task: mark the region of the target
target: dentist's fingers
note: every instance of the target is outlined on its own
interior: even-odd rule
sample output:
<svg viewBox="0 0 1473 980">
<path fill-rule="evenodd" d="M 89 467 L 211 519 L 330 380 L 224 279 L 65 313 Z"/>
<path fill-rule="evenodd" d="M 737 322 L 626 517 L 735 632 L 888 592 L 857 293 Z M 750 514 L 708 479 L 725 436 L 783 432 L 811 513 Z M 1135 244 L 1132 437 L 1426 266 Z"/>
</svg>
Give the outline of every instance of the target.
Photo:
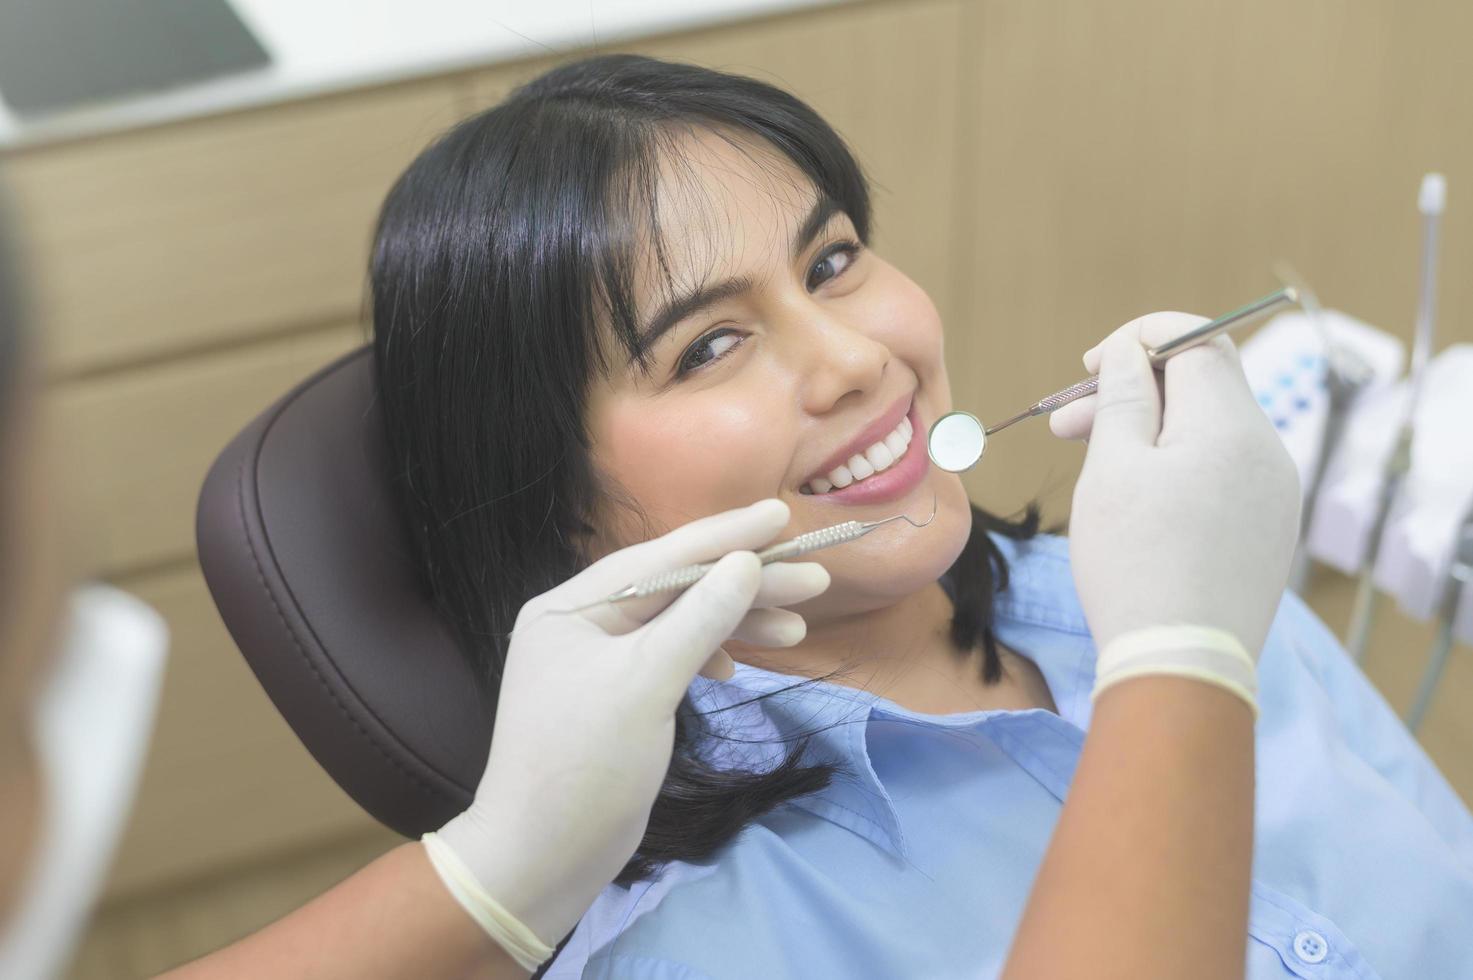
<svg viewBox="0 0 1473 980">
<path fill-rule="evenodd" d="M 1240 419 L 1249 414 L 1259 416 L 1264 415 L 1250 388 L 1235 346 L 1227 336 L 1218 336 L 1210 341 L 1173 357 L 1166 363 L 1165 392 L 1168 406 L 1162 435 L 1165 442 L 1169 442 L 1177 430 L 1197 433 L 1220 433 L 1238 430 Z"/>
<path fill-rule="evenodd" d="M 718 647 L 698 673 L 701 675 L 716 680 L 728 680 L 734 675 L 734 662 L 724 648 Z"/>
<path fill-rule="evenodd" d="M 1232 340 L 1224 333 L 1208 341 L 1175 354 L 1157 369 L 1164 409 L 1161 436 L 1168 440 L 1173 429 L 1184 429 L 1196 432 L 1218 431 L 1236 417 L 1253 399 Z M 1161 312 L 1138 320 L 1140 342 L 1146 349 L 1158 347 L 1208 322 L 1207 318 L 1179 312 Z"/>
<path fill-rule="evenodd" d="M 629 584 L 659 572 L 671 571 L 687 565 L 715 560 L 729 552 L 757 550 L 773 541 L 787 525 L 790 515 L 788 504 L 776 498 L 767 498 L 749 506 L 716 514 L 687 523 L 662 536 L 621 549 L 597 561 L 572 578 L 526 604 L 534 610 L 575 607 L 593 602 Z"/>
<path fill-rule="evenodd" d="M 745 615 L 732 634 L 732 638 L 742 642 L 769 647 L 791 647 L 802 641 L 806 634 L 806 622 L 802 616 L 792 611 L 774 608 L 754 608 Z"/>
<path fill-rule="evenodd" d="M 1096 398 L 1093 394 L 1067 404 L 1049 415 L 1048 422 L 1051 431 L 1056 437 L 1069 440 L 1081 440 L 1089 437 L 1094 415 Z"/>
<path fill-rule="evenodd" d="M 1153 445 L 1160 432 L 1162 412 L 1160 395 L 1146 351 L 1140 341 L 1139 321 L 1134 321 L 1111 334 L 1101 345 L 1099 379 L 1094 416 L 1090 434 L 1090 455 L 1122 449 Z"/>
<path fill-rule="evenodd" d="M 645 679 L 666 699 L 672 712 L 691 681 L 749 612 L 759 586 L 762 566 L 753 552 L 741 551 L 726 555 L 701 579 L 683 593 L 662 613 L 634 634 L 630 669 L 641 672 Z"/>
<path fill-rule="evenodd" d="M 756 598 L 753 603 L 754 607 L 777 607 L 794 605 L 815 597 L 827 590 L 831 581 L 830 574 L 824 566 L 813 561 L 795 562 L 783 561 L 763 566 L 762 579 Z"/>
<path fill-rule="evenodd" d="M 815 562 L 775 562 L 762 567 L 760 583 L 753 607 L 777 607 L 797 604 L 823 593 L 830 585 L 830 575 L 823 566 Z M 583 616 L 611 635 L 630 633 L 655 618 L 679 596 L 679 592 L 666 592 L 615 603 L 602 603 L 582 612 Z M 614 586 L 610 592 L 623 586 Z"/>
<path fill-rule="evenodd" d="M 1148 349 L 1162 345 L 1206 321 L 1202 318 L 1183 313 L 1163 312 L 1148 315 L 1123 326 L 1120 330 L 1134 327 L 1138 332 L 1139 342 Z M 1089 396 L 1072 402 L 1051 414 L 1049 418 L 1050 429 L 1059 438 L 1074 440 L 1089 440 L 1098 403 L 1096 396 Z M 1083 353 L 1082 362 L 1087 373 L 1094 375 L 1099 372 L 1102 349 L 1104 345 L 1103 341 Z M 1167 401 L 1166 380 L 1168 373 L 1159 368 L 1154 371 L 1159 395 L 1164 407 Z"/>
</svg>

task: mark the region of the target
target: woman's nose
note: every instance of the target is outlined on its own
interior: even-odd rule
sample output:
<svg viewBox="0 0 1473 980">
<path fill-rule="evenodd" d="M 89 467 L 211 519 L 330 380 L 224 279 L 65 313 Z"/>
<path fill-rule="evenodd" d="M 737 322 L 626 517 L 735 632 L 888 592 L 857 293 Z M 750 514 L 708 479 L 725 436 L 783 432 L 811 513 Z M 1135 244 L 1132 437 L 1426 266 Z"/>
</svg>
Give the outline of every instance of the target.
<svg viewBox="0 0 1473 980">
<path fill-rule="evenodd" d="M 877 386 L 891 355 L 890 348 L 861 329 L 839 318 L 810 312 L 807 324 L 796 336 L 798 344 L 804 349 L 798 360 L 804 372 L 804 407 L 813 414 L 822 414 L 850 392 L 870 392 Z"/>
</svg>

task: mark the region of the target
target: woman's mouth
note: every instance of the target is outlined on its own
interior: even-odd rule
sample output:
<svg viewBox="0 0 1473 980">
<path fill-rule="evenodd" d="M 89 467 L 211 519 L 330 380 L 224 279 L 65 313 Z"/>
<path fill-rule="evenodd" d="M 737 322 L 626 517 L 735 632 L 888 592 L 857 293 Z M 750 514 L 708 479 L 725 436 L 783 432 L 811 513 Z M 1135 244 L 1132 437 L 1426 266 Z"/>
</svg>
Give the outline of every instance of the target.
<svg viewBox="0 0 1473 980">
<path fill-rule="evenodd" d="M 926 453 L 917 444 L 916 433 L 919 427 L 914 402 L 907 413 L 890 433 L 820 477 L 813 477 L 800 488 L 800 493 L 829 502 L 852 504 L 883 502 L 901 497 L 921 481 L 927 470 Z"/>
</svg>

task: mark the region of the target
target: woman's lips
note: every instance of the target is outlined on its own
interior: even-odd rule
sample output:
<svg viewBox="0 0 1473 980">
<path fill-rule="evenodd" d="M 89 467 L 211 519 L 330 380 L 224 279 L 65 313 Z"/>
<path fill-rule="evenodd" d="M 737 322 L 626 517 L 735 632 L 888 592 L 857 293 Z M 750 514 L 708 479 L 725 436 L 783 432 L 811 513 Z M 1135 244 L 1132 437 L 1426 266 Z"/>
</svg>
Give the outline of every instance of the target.
<svg viewBox="0 0 1473 980">
<path fill-rule="evenodd" d="M 819 494 L 803 494 L 804 501 L 852 505 L 864 505 L 891 502 L 902 498 L 922 482 L 930 466 L 925 446 L 926 429 L 921 424 L 916 405 L 913 401 L 906 416 L 911 421 L 913 434 L 903 456 L 885 470 L 841 489 L 832 490 Z"/>
</svg>

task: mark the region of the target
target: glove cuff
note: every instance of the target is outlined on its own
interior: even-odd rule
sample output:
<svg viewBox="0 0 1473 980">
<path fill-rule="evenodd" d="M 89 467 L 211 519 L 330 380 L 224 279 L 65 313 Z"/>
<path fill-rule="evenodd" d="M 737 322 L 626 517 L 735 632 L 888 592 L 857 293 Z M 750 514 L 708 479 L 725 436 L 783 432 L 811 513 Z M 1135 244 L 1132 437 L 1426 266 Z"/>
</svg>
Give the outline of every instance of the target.
<svg viewBox="0 0 1473 980">
<path fill-rule="evenodd" d="M 449 892 L 488 935 L 525 969 L 534 973 L 555 951 L 489 894 L 451 847 L 433 832 L 423 834 L 421 840 L 432 865 Z"/>
<path fill-rule="evenodd" d="M 1121 681 L 1140 676 L 1161 675 L 1183 676 L 1211 683 L 1234 693 L 1248 704 L 1256 719 L 1258 715 L 1256 662 L 1236 637 L 1227 631 L 1204 626 L 1157 626 L 1131 631 L 1115 638 L 1099 654 L 1091 703 L 1095 701 L 1102 691 Z"/>
</svg>

